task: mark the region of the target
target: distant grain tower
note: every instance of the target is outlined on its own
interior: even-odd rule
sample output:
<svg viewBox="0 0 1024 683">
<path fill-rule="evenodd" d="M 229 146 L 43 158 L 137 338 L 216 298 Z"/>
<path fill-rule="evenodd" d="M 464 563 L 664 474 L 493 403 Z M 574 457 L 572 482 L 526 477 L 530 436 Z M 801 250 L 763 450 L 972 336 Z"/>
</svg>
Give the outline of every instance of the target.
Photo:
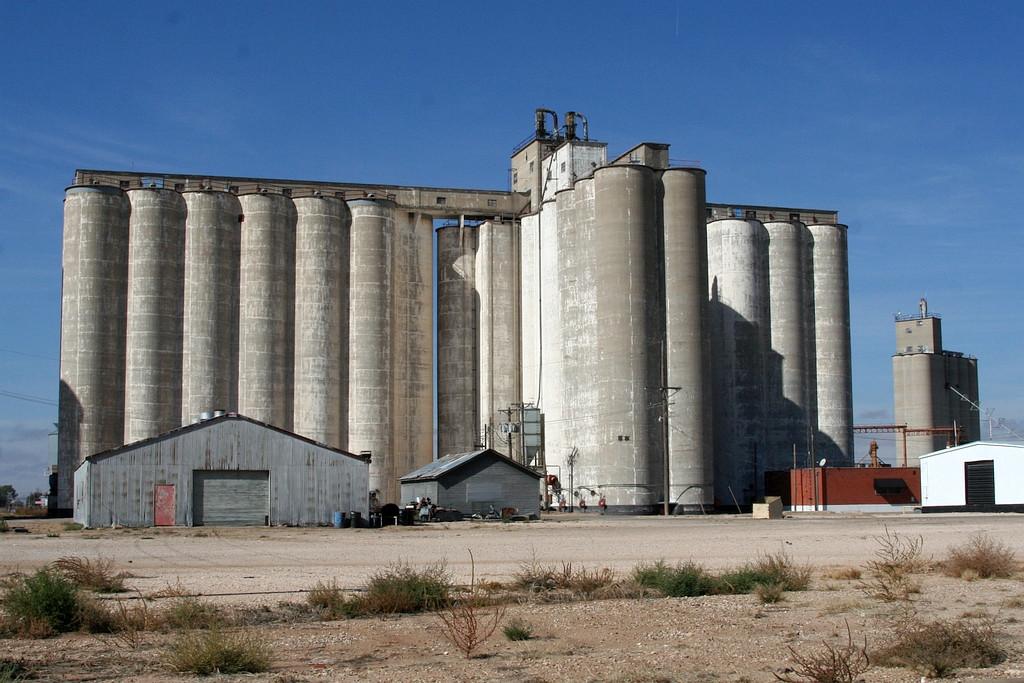
<svg viewBox="0 0 1024 683">
<path fill-rule="evenodd" d="M 897 351 L 893 358 L 895 409 L 895 423 L 907 425 L 906 453 L 898 452 L 896 461 L 912 466 L 918 466 L 920 455 L 943 448 L 957 438 L 959 444 L 980 440 L 980 414 L 956 392 L 978 404 L 977 359 L 942 348 L 941 321 L 939 316 L 928 312 L 927 300 L 921 298 L 918 314 L 895 314 Z M 959 437 L 953 437 L 954 427 L 962 430 Z M 935 430 L 917 434 L 914 430 Z M 904 450 L 902 444 L 897 443 L 898 451 Z"/>
</svg>

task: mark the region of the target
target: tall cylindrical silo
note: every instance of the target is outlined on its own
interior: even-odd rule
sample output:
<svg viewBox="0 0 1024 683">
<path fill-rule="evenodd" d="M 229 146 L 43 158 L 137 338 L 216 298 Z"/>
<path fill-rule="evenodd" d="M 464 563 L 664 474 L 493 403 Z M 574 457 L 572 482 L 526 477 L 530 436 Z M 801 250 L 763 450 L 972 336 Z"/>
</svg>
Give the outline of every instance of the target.
<svg viewBox="0 0 1024 683">
<path fill-rule="evenodd" d="M 294 202 L 297 212 L 295 245 L 294 400 L 294 432 L 335 448 L 344 448 L 347 444 L 349 301 L 349 272 L 350 260 L 349 237 L 351 214 L 348 206 L 341 198 L 321 196 L 295 198 Z"/>
<path fill-rule="evenodd" d="M 130 203 L 121 189 L 101 186 L 72 186 L 66 190 L 64 213 L 63 274 L 58 445 L 58 509 L 69 510 L 73 505 L 73 478 L 75 469 L 89 455 L 121 445 L 124 432 L 125 365 L 127 312 L 128 240 Z"/>
<path fill-rule="evenodd" d="M 159 188 L 141 188 L 128 191 L 131 206 L 128 277 L 125 412 L 124 443 L 130 443 L 176 429 L 181 422 L 186 203 L 180 192 Z"/>
<path fill-rule="evenodd" d="M 666 325 L 666 387 L 672 387 L 668 407 L 669 477 L 669 500 L 676 503 L 676 513 L 699 512 L 714 504 L 712 446 L 711 376 L 709 371 L 707 231 L 705 201 L 705 170 L 690 168 L 673 168 L 665 171 L 661 176 L 663 203 Z"/>
<path fill-rule="evenodd" d="M 584 339 L 583 320 L 586 313 L 583 309 L 583 299 L 580 295 L 580 273 L 581 261 L 586 258 L 587 245 L 581 243 L 576 225 L 575 189 L 571 187 L 555 193 L 556 226 L 554 247 L 557 254 L 557 292 L 555 297 L 558 304 L 561 329 L 560 358 L 555 359 L 562 369 L 561 388 L 561 436 L 563 443 L 562 450 L 579 447 L 584 425 L 579 421 L 593 411 L 589 392 L 581 391 L 581 386 L 590 380 L 581 356 L 581 344 L 587 343 Z M 551 461 L 555 464 L 562 460 L 556 450 Z"/>
<path fill-rule="evenodd" d="M 438 455 L 472 451 L 478 442 L 478 405 L 477 357 L 478 299 L 475 287 L 476 273 L 477 226 L 455 224 L 437 229 L 438 273 L 437 316 L 438 320 L 437 342 L 438 350 Z"/>
<path fill-rule="evenodd" d="M 847 236 L 847 226 L 839 224 L 810 224 L 812 248 L 814 303 L 814 325 L 816 345 L 817 430 L 815 434 L 814 451 L 816 460 L 826 459 L 830 466 L 853 466 L 853 450 L 852 365 L 851 356 Z"/>
<path fill-rule="evenodd" d="M 808 353 L 807 333 L 812 311 L 807 297 L 811 281 L 805 249 L 809 242 L 809 233 L 805 225 L 798 221 L 770 221 L 765 223 L 768 239 L 768 278 L 770 285 L 770 344 L 768 352 L 766 393 L 767 399 L 766 450 L 765 470 L 788 470 L 794 466 L 794 453 L 800 466 L 805 466 L 811 430 L 808 385 Z"/>
<path fill-rule="evenodd" d="M 479 370 L 480 416 L 490 435 L 490 445 L 512 458 L 510 435 L 501 431 L 500 424 L 509 419 L 505 411 L 514 403 L 521 401 L 522 391 L 520 359 L 519 240 L 518 224 L 512 221 L 485 221 L 478 228 L 478 245 L 476 257 L 476 274 L 479 308 Z"/>
<path fill-rule="evenodd" d="M 945 360 L 942 355 L 931 353 L 912 353 L 893 355 L 895 414 L 896 424 L 906 424 L 909 429 L 930 429 L 949 426 L 946 422 L 947 407 L 944 401 L 945 393 Z M 919 455 L 943 448 L 947 439 L 946 434 L 906 434 L 906 453 L 902 453 L 902 442 L 897 445 L 898 464 L 902 465 L 904 458 L 908 467 L 919 467 Z"/>
<path fill-rule="evenodd" d="M 237 196 L 226 192 L 201 190 L 184 192 L 184 196 L 188 209 L 186 224 L 185 286 L 182 421 L 187 424 L 212 410 L 237 411 L 238 367 L 239 286 L 239 264 L 242 209 Z"/>
<path fill-rule="evenodd" d="M 595 208 L 594 248 L 597 283 L 596 312 L 597 339 L 596 368 L 593 380 L 597 403 L 603 415 L 597 426 L 597 451 L 579 453 L 575 468 L 575 485 L 602 486 L 610 510 L 624 512 L 650 511 L 659 497 L 662 475 L 661 428 L 653 412 L 659 407 L 662 372 L 663 311 L 658 311 L 660 262 L 658 227 L 653 170 L 636 165 L 613 165 L 596 169 L 594 176 Z"/>
<path fill-rule="evenodd" d="M 370 451 L 372 456 L 369 485 L 371 491 L 378 491 L 380 503 L 399 502 L 399 491 L 394 464 L 390 434 L 391 424 L 391 352 L 392 314 L 391 291 L 392 243 L 395 218 L 395 204 L 391 200 L 367 198 L 348 201 L 352 217 L 350 240 L 350 329 L 348 420 L 348 450 L 355 452 Z"/>
<path fill-rule="evenodd" d="M 395 476 L 399 477 L 432 462 L 434 451 L 434 369 L 433 305 L 435 264 L 433 255 L 434 239 L 433 219 L 429 215 L 410 211 L 396 212 L 394 227 L 392 251 L 392 318 L 391 379 L 393 391 L 391 420 L 392 428 L 392 459 Z"/>
<path fill-rule="evenodd" d="M 241 228 L 240 271 L 239 287 L 240 299 L 238 394 L 238 412 L 251 418 L 289 431 L 293 430 L 294 338 L 295 294 L 296 207 L 290 197 L 269 193 L 244 194 L 239 198 L 244 216 Z"/>
<path fill-rule="evenodd" d="M 711 337 L 714 411 L 713 422 L 715 456 L 714 473 L 715 496 L 721 506 L 748 505 L 761 492 L 765 450 L 765 357 L 768 333 L 767 233 L 760 221 L 735 218 L 712 221 L 708 226 L 708 257 L 710 300 L 709 317 Z"/>
</svg>

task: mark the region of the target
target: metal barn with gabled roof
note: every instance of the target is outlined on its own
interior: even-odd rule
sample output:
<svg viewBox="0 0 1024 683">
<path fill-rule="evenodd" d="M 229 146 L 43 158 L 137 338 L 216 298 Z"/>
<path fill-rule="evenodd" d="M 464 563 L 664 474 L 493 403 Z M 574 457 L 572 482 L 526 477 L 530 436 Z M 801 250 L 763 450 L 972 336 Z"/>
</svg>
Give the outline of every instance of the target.
<svg viewBox="0 0 1024 683">
<path fill-rule="evenodd" d="M 920 456 L 922 493 L 922 512 L 1024 512 L 1024 494 L 1019 483 L 1024 479 L 1024 445 L 987 442 L 974 442 L 959 446 L 938 450 Z"/>
<path fill-rule="evenodd" d="M 492 507 L 496 512 L 506 508 L 515 508 L 518 515 L 540 515 L 540 489 L 539 484 L 542 474 L 510 459 L 490 448 L 471 452 L 447 455 L 400 478 L 403 503 L 426 497 L 440 507 L 455 509 L 467 514 L 486 514 Z"/>
<path fill-rule="evenodd" d="M 324 525 L 333 523 L 335 511 L 357 511 L 366 516 L 368 505 L 369 459 L 341 451 L 241 415 L 228 413 L 86 458 L 75 472 L 74 520 L 86 526 L 193 526 Z"/>
</svg>

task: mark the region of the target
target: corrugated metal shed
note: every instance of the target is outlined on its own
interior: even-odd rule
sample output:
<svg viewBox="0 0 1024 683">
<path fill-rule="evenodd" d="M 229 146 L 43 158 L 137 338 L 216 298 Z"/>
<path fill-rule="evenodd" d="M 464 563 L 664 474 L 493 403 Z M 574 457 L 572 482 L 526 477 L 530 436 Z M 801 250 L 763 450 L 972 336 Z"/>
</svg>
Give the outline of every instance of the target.
<svg viewBox="0 0 1024 683">
<path fill-rule="evenodd" d="M 208 518 L 227 524 L 315 525 L 333 523 L 334 511 L 358 511 L 367 516 L 369 460 L 313 441 L 240 415 L 227 414 L 174 430 L 162 435 L 88 457 L 75 473 L 75 520 L 87 526 L 153 526 L 156 508 L 161 507 L 161 519 L 169 519 L 172 508 L 174 525 L 202 523 L 204 509 Z"/>
<path fill-rule="evenodd" d="M 447 455 L 400 478 L 403 501 L 407 502 L 419 497 L 428 497 L 439 506 L 457 509 L 466 514 L 485 513 L 492 507 L 499 512 L 503 508 L 515 508 L 520 515 L 537 515 L 540 508 L 540 492 L 538 482 L 542 474 L 509 459 L 491 448 L 472 452 Z"/>
</svg>

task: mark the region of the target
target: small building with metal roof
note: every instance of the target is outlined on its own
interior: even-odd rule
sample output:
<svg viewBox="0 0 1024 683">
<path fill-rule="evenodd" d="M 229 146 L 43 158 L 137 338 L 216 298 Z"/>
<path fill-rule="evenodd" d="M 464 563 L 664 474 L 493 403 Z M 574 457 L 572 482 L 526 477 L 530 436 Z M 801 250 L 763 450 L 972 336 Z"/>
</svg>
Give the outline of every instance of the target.
<svg viewBox="0 0 1024 683">
<path fill-rule="evenodd" d="M 920 456 L 922 495 L 922 512 L 961 512 L 966 511 L 989 512 L 1024 512 L 1024 490 L 1020 485 L 1024 478 L 1024 445 L 987 442 L 974 442 L 959 446 L 938 450 Z"/>
<path fill-rule="evenodd" d="M 437 506 L 458 510 L 467 515 L 488 513 L 491 509 L 500 513 L 502 509 L 514 508 L 517 515 L 537 516 L 540 510 L 540 485 L 541 473 L 514 461 L 491 448 L 471 452 L 447 455 L 399 478 L 403 502 L 409 502 L 419 498 L 428 498 Z"/>
<path fill-rule="evenodd" d="M 333 523 L 335 512 L 358 512 L 365 518 L 368 506 L 369 458 L 348 453 L 238 414 L 229 413 L 178 428 L 163 434 L 87 457 L 74 475 L 74 520 L 88 527 L 117 526 L 211 525 L 230 526 L 267 525 L 325 525 Z"/>
</svg>

